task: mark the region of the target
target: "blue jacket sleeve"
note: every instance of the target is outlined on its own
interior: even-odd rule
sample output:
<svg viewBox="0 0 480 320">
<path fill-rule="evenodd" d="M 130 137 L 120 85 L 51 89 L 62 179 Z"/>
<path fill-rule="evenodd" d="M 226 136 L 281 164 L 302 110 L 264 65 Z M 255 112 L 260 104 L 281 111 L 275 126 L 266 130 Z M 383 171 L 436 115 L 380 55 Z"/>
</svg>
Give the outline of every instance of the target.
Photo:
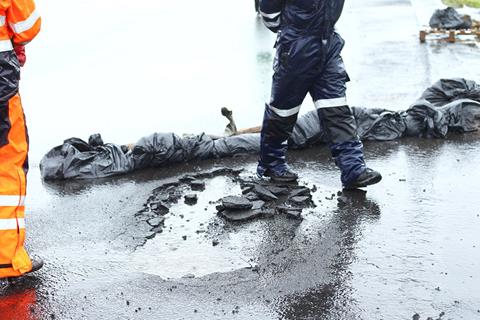
<svg viewBox="0 0 480 320">
<path fill-rule="evenodd" d="M 282 10 L 284 6 L 284 0 L 260 0 L 260 13 L 264 22 L 265 26 L 273 32 L 277 32 L 279 30 L 281 23 L 281 18 Z"/>
</svg>

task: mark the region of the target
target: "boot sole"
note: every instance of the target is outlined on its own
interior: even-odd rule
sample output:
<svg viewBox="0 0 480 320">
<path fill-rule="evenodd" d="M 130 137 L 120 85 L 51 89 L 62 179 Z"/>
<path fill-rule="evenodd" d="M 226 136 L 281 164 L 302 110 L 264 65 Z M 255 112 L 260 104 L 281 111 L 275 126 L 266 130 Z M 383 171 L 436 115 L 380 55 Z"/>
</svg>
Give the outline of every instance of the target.
<svg viewBox="0 0 480 320">
<path fill-rule="evenodd" d="M 41 269 L 44 265 L 44 263 L 42 259 L 39 263 L 38 261 L 36 265 L 32 265 L 32 270 L 29 271 L 25 274 L 30 274 L 35 272 Z"/>
<path fill-rule="evenodd" d="M 35 272 L 39 270 L 44 266 L 44 262 L 42 260 L 41 262 L 35 265 L 35 267 L 33 264 L 31 270 L 23 274 L 16 276 L 11 277 L 7 277 L 3 278 L 5 280 L 10 283 L 14 283 L 18 280 L 22 279 L 23 277 Z"/>
<path fill-rule="evenodd" d="M 369 179 L 359 182 L 344 188 L 346 190 L 351 190 L 355 189 L 362 188 L 379 183 L 382 179 L 382 177 L 379 173 L 379 175 L 374 176 Z"/>
<path fill-rule="evenodd" d="M 295 182 L 298 180 L 298 176 L 294 177 L 287 178 L 285 177 L 280 177 L 273 175 L 267 170 L 264 174 L 263 177 L 268 177 L 272 182 L 281 183 Z"/>
<path fill-rule="evenodd" d="M 295 182 L 299 179 L 297 178 L 285 179 L 271 178 L 270 176 L 270 180 L 274 182 L 284 183 L 287 182 Z"/>
<path fill-rule="evenodd" d="M 286 178 L 271 176 L 268 174 L 265 175 L 265 176 L 270 178 L 271 181 L 276 182 L 282 183 L 287 182 L 294 182 L 298 180 L 298 177 Z"/>
<path fill-rule="evenodd" d="M 37 268 L 31 268 L 33 269 L 21 275 L 14 277 L 8 277 L 4 278 L 7 282 L 11 284 L 15 284 L 17 281 L 21 281 L 21 279 L 32 274 L 33 273 L 42 269 L 43 265 L 42 263 L 41 265 L 36 267 Z"/>
</svg>

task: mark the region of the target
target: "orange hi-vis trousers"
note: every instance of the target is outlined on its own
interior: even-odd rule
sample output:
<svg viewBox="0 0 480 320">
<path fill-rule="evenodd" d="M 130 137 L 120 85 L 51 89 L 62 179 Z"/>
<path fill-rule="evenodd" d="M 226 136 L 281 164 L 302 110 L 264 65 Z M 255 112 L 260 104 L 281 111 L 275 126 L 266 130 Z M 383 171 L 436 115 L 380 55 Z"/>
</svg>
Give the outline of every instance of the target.
<svg viewBox="0 0 480 320">
<path fill-rule="evenodd" d="M 17 93 L 6 102 L 0 102 L 0 278 L 19 276 L 31 270 L 32 267 L 30 259 L 24 247 L 25 235 L 25 209 L 24 202 L 26 194 L 26 175 L 28 168 L 27 160 L 28 148 L 28 138 L 24 114 L 19 94 Z"/>
<path fill-rule="evenodd" d="M 18 92 L 19 88 L 20 66 L 13 46 L 24 45 L 33 40 L 40 30 L 41 26 L 41 20 L 33 0 L 0 0 L 0 278 L 20 276 L 32 269 L 31 261 L 24 247 L 25 235 L 25 208 L 24 203 L 26 192 L 26 183 L 28 144 L 28 138 L 23 110 Z"/>
</svg>

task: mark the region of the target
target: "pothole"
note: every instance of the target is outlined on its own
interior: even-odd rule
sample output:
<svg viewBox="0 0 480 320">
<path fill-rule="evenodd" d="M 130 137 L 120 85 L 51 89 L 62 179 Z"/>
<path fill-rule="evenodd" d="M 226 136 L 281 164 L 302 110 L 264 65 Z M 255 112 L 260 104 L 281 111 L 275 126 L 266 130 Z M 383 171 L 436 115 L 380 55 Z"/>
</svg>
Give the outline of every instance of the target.
<svg viewBox="0 0 480 320">
<path fill-rule="evenodd" d="M 258 249 L 261 245 L 272 219 L 284 219 L 294 229 L 302 223 L 303 215 L 310 213 L 322 199 L 333 200 L 337 195 L 331 193 L 327 196 L 314 185 L 285 184 L 279 185 L 263 182 L 243 174 L 239 171 L 227 168 L 220 168 L 212 171 L 186 176 L 163 184 L 154 190 L 142 210 L 137 213 L 137 218 L 150 226 L 151 230 L 144 245 L 138 248 L 132 257 L 135 270 L 167 278 L 198 277 L 217 272 L 228 272 L 243 268 L 256 269 Z"/>
</svg>

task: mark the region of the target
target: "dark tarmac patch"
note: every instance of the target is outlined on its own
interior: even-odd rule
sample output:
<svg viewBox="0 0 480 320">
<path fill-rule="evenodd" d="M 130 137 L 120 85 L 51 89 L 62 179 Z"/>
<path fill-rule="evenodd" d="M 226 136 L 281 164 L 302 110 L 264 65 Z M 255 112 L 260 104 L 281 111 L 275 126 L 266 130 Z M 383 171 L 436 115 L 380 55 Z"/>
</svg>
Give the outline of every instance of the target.
<svg viewBox="0 0 480 320">
<path fill-rule="evenodd" d="M 193 206 L 198 202 L 198 195 L 191 193 L 186 194 L 187 192 L 196 191 L 201 192 L 205 190 L 205 179 L 211 179 L 220 176 L 229 176 L 236 182 L 241 171 L 228 168 L 219 168 L 191 175 L 187 175 L 173 181 L 166 182 L 152 191 L 152 193 L 145 204 L 143 209 L 136 213 L 136 217 L 141 221 L 144 221 L 153 228 L 149 229 L 152 233 L 146 236 L 147 239 L 152 239 L 157 234 L 163 232 L 165 217 L 170 211 L 171 207 L 175 204 L 179 203 L 179 199 L 184 199 L 185 204 Z"/>
<path fill-rule="evenodd" d="M 291 184 L 279 185 L 262 180 L 246 179 L 239 179 L 239 181 L 243 196 L 238 197 L 245 205 L 252 204 L 251 210 L 245 210 L 247 208 L 238 208 L 243 210 L 235 210 L 235 208 L 225 208 L 225 206 L 218 207 L 219 214 L 231 221 L 243 221 L 259 217 L 265 217 L 270 218 L 277 214 L 285 214 L 288 218 L 301 219 L 301 214 L 303 209 L 316 207 L 312 200 L 312 192 L 317 191 L 304 186 L 300 186 L 297 184 Z"/>
<path fill-rule="evenodd" d="M 326 148 L 314 148 L 304 153 L 289 152 L 290 161 L 303 179 L 320 187 L 313 198 L 318 207 L 314 210 L 304 209 L 302 222 L 286 220 L 286 216 L 233 223 L 215 215 L 214 205 L 208 206 L 202 198 L 220 199 L 224 195 L 211 192 L 214 186 L 230 186 L 230 180 L 207 181 L 206 192 L 198 193 L 199 203 L 191 207 L 184 204 L 182 199 L 170 208 L 164 224 L 175 228 L 169 234 L 169 228 L 138 250 L 146 253 L 139 256 L 129 250 L 139 242 L 131 237 L 151 228 L 144 219 L 136 226 L 131 213 L 140 210 L 151 191 L 161 183 L 158 179 L 191 172 L 192 164 L 149 170 L 117 179 L 109 179 L 91 187 L 90 181 L 60 182 L 55 186 L 41 182 L 34 158 L 30 177 L 29 217 L 27 242 L 31 251 L 46 259 L 46 267 L 37 277 L 41 280 L 31 285 L 37 293 L 37 301 L 25 299 L 31 292 L 2 292 L 4 298 L 12 298 L 16 303 L 1 310 L 0 317 L 8 318 L 8 312 L 18 319 L 23 309 L 32 315 L 24 318 L 47 319 L 52 315 L 57 319 L 199 319 L 373 319 L 406 320 L 418 312 L 421 320 L 431 317 L 436 320 L 441 311 L 446 311 L 445 319 L 479 319 L 479 300 L 479 212 L 478 186 L 480 162 L 478 137 L 473 140 L 463 134 L 454 140 L 409 139 L 382 143 L 365 143 L 367 163 L 384 174 L 384 182 L 370 189 L 365 203 L 347 197 L 343 209 L 337 207 L 338 174 Z M 413 35 L 417 34 L 418 17 L 410 8 L 410 1 L 351 1 L 342 22 L 349 49 L 345 54 L 358 62 L 354 68 L 359 77 L 351 89 L 352 98 L 367 105 L 407 107 L 418 94 L 418 90 L 446 73 L 474 78 L 478 76 L 478 51 L 461 45 L 434 47 L 413 45 Z M 270 53 L 273 40 L 258 20 L 252 26 L 252 7 L 245 16 L 240 10 L 233 18 L 247 28 L 255 49 Z M 207 162 L 203 169 L 213 165 L 236 165 L 254 171 L 256 156 L 246 160 L 238 158 Z M 148 261 L 159 274 L 179 278 L 193 273 L 197 278 L 165 282 L 158 274 L 137 273 L 144 261 Z M 262 78 L 269 78 L 270 60 L 260 64 Z M 202 270 L 183 267 L 193 260 Z M 231 313 L 237 305 L 241 307 L 240 315 Z M 202 5 L 214 8 L 222 1 Z M 238 269 L 248 264 L 255 266 L 250 270 Z M 125 235 L 114 241 L 114 236 L 124 231 Z M 235 260 L 236 256 L 246 260 L 243 265 Z M 421 7 L 430 1 L 415 1 Z M 112 205 L 113 198 L 123 201 Z M 221 192 L 234 193 L 225 187 Z M 227 263 L 215 260 L 222 256 Z M 196 237 L 196 230 L 205 232 Z"/>
<path fill-rule="evenodd" d="M 240 177 L 241 170 L 236 170 L 229 168 L 223 167 L 214 170 L 187 175 L 172 181 L 167 181 L 152 191 L 143 208 L 135 216 L 141 221 L 145 221 L 151 228 L 145 239 L 153 239 L 157 233 L 162 233 L 165 228 L 164 223 L 168 214 L 176 214 L 171 211 L 173 206 L 180 203 L 181 198 L 187 206 L 198 209 L 198 195 L 208 188 L 208 181 L 217 177 L 227 177 L 231 179 L 231 188 L 225 191 L 237 188 L 241 190 L 236 194 L 225 194 L 223 198 L 217 199 L 208 199 L 211 206 L 215 205 L 217 215 L 228 222 L 241 222 L 261 218 L 272 218 L 277 215 L 284 215 L 287 219 L 302 220 L 302 213 L 304 209 L 317 207 L 312 198 L 312 193 L 317 191 L 316 185 L 311 188 L 294 183 L 286 184 L 276 184 L 250 177 Z M 216 233 L 221 232 L 218 225 L 212 225 L 209 229 L 217 229 Z M 208 211 L 210 206 L 206 206 L 203 210 Z M 184 215 L 180 214 L 183 220 Z M 190 222 L 187 218 L 186 223 Z"/>
</svg>

